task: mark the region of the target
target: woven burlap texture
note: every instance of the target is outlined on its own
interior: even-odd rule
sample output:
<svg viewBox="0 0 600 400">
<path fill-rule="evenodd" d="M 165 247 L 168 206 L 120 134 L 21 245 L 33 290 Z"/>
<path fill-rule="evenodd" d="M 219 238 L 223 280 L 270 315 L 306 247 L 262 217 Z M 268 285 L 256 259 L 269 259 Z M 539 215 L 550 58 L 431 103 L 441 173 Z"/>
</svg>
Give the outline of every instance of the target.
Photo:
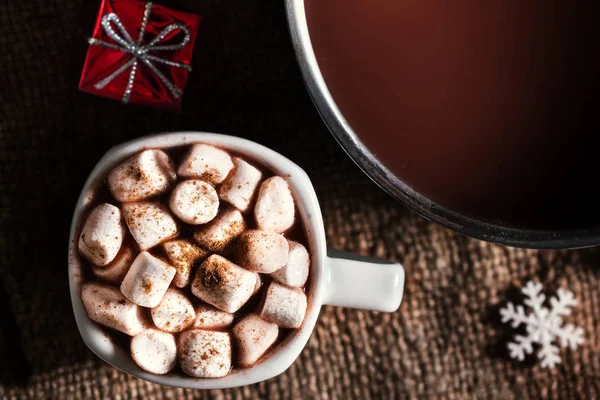
<svg viewBox="0 0 600 400">
<path fill-rule="evenodd" d="M 465 238 L 414 215 L 381 191 L 360 172 L 337 145 L 318 116 L 306 92 L 292 50 L 281 0 L 246 1 L 175 0 L 159 2 L 174 9 L 201 14 L 204 18 L 195 47 L 192 73 L 185 92 L 184 111 L 178 115 L 81 94 L 76 87 L 98 4 L 98 0 L 4 0 L 0 14 L 0 43 L 4 54 L 0 63 L 0 277 L 7 298 L 5 317 L 1 329 L 15 325 L 15 357 L 0 357 L 3 373 L 0 377 L 0 398 L 106 399 L 153 398 L 277 399 L 300 398 L 332 399 L 459 398 L 592 398 L 600 396 L 600 252 L 596 249 L 557 252 L 513 249 Z M 190 391 L 158 386 L 133 378 L 102 363 L 84 345 L 75 326 L 68 293 L 66 267 L 66 247 L 71 214 L 81 186 L 97 160 L 110 146 L 148 133 L 177 130 L 202 130 L 233 134 L 263 143 L 291 158 L 309 173 L 321 202 L 329 246 L 403 262 L 407 276 L 404 301 L 399 311 L 392 314 L 324 307 L 308 345 L 291 368 L 279 377 L 248 387 L 219 391 Z M 572 290 L 581 303 L 567 319 L 584 330 L 586 343 L 577 350 L 560 349 L 563 362 L 554 370 L 542 370 L 534 359 L 522 364 L 509 360 L 505 346 L 512 330 L 499 323 L 498 310 L 528 279 L 540 280 L 551 295 L 559 286 Z"/>
</svg>

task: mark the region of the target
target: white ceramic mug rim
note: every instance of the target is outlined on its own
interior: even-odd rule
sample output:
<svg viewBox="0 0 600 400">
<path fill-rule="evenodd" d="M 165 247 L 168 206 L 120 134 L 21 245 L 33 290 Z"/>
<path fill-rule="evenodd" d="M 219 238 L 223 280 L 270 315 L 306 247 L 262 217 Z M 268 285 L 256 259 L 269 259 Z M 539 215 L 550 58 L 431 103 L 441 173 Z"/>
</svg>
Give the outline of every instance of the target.
<svg viewBox="0 0 600 400">
<path fill-rule="evenodd" d="M 69 240 L 69 281 L 72 304 L 78 328 L 86 345 L 99 357 L 111 365 L 132 375 L 154 383 L 176 387 L 202 389 L 215 389 L 242 386 L 262 381 L 280 374 L 290 367 L 305 346 L 314 328 L 322 305 L 325 281 L 326 243 L 322 214 L 314 188 L 309 177 L 299 166 L 280 154 L 262 145 L 239 137 L 205 132 L 183 131 L 184 132 L 161 133 L 143 137 L 121 144 L 109 150 L 95 166 L 83 188 L 75 208 Z M 286 176 L 296 200 L 298 211 L 303 221 L 311 254 L 311 266 L 308 310 L 302 326 L 260 363 L 248 369 L 237 370 L 222 378 L 207 379 L 195 378 L 182 375 L 157 375 L 144 371 L 135 364 L 128 355 L 111 342 L 106 335 L 104 329 L 89 319 L 80 299 L 81 267 L 76 249 L 76 234 L 82 222 L 81 218 L 86 208 L 92 200 L 93 189 L 98 183 L 98 179 L 105 177 L 110 169 L 124 159 L 145 148 L 170 148 L 199 142 L 213 144 L 259 161 L 276 174 Z"/>
</svg>

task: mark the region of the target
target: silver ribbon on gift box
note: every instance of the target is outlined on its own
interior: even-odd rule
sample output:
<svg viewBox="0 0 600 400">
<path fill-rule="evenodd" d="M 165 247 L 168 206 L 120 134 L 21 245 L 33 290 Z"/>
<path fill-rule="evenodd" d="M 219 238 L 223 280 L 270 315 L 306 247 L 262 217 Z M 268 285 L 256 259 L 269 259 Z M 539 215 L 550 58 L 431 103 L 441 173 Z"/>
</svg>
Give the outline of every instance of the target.
<svg viewBox="0 0 600 400">
<path fill-rule="evenodd" d="M 131 54 L 131 58 L 123 65 L 108 76 L 96 83 L 94 87 L 99 90 L 103 88 L 123 72 L 130 68 L 128 82 L 122 99 L 123 103 L 128 103 L 132 90 L 137 69 L 140 62 L 149 67 L 164 84 L 175 98 L 179 98 L 182 94 L 181 89 L 176 86 L 155 66 L 154 62 L 191 71 L 191 67 L 187 64 L 167 60 L 149 53 L 155 51 L 176 51 L 186 46 L 190 40 L 190 32 L 186 24 L 174 23 L 169 25 L 147 44 L 142 44 L 147 23 L 151 13 L 152 2 L 146 2 L 145 8 L 139 35 L 137 42 L 133 40 L 121 22 L 117 14 L 109 13 L 102 17 L 101 24 L 105 32 L 116 44 L 107 42 L 94 38 L 88 38 L 89 45 L 96 45 L 117 50 Z M 185 34 L 181 42 L 176 44 L 163 45 L 159 44 L 165 37 L 175 30 L 180 30 Z M 120 34 L 114 30 L 112 24 L 116 27 Z"/>
</svg>

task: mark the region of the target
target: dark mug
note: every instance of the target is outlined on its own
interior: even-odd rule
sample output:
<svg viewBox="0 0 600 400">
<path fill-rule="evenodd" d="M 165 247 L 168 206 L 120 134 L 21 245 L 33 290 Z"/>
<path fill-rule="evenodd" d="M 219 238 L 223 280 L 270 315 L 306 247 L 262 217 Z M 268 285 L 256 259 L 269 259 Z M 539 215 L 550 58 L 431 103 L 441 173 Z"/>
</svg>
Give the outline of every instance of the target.
<svg viewBox="0 0 600 400">
<path fill-rule="evenodd" d="M 428 219 L 471 237 L 511 246 L 531 248 L 578 248 L 600 244 L 600 197 L 593 181 L 598 171 L 595 152 L 590 140 L 600 129 L 596 115 L 598 102 L 593 96 L 597 64 L 587 56 L 592 21 L 583 10 L 570 13 L 556 25 L 552 7 L 542 15 L 517 2 L 481 6 L 472 2 L 453 3 L 453 10 L 432 10 L 436 5 L 422 2 L 406 6 L 395 2 L 356 2 L 308 0 L 285 0 L 292 41 L 308 91 L 323 120 L 345 151 L 370 178 L 393 197 Z M 397 28 L 401 13 L 407 10 L 401 7 L 420 7 L 418 19 L 427 13 L 443 18 L 453 18 L 454 31 L 436 33 L 438 37 L 385 37 Z M 437 71 L 464 73 L 439 64 L 452 60 L 469 66 L 471 72 L 483 64 L 498 69 L 480 73 L 485 79 L 499 82 L 471 82 L 474 78 L 437 80 L 431 83 L 422 78 Z M 444 125 L 439 123 L 440 132 L 425 132 L 432 137 L 418 137 L 409 130 L 385 135 L 386 126 L 379 124 L 379 115 L 390 120 L 393 128 L 432 125 L 428 118 L 446 121 L 455 128 L 456 138 L 443 131 Z M 393 67 L 402 71 L 401 86 L 393 78 L 387 94 L 382 82 L 367 83 L 368 74 L 395 74 Z M 421 59 L 410 65 L 409 51 L 427 55 L 423 74 L 415 67 Z M 451 116 L 448 110 L 458 106 L 469 109 L 474 107 L 483 112 Z M 449 103 L 423 111 L 422 104 L 434 104 L 451 90 Z M 405 24 L 414 24 L 414 31 L 422 32 L 424 21 L 412 21 L 410 16 L 403 19 Z M 388 8 L 398 16 L 373 16 L 377 7 Z M 394 54 L 377 55 L 370 47 L 377 47 L 379 52 L 395 47 Z M 464 36 L 464 25 L 483 30 Z M 466 129 L 475 125 L 491 128 L 467 133 Z M 465 48 L 478 56 L 468 59 L 469 54 L 453 54 Z M 338 36 L 328 42 L 320 36 L 332 33 Z M 495 85 L 489 93 L 479 89 L 485 84 Z M 522 115 L 537 115 L 537 120 L 523 121 Z M 491 48 L 489 42 L 505 45 L 510 48 Z M 315 18 L 315 13 L 333 13 L 326 18 Z M 489 7 L 505 7 L 504 13 L 496 13 Z M 420 79 L 416 85 L 411 82 L 411 73 Z M 378 17 L 389 27 L 376 26 Z M 360 99 L 347 99 L 355 90 Z M 406 96 L 395 104 L 393 95 Z M 379 36 L 364 31 L 382 30 Z M 508 35 L 513 41 L 508 44 L 502 41 Z M 515 121 L 521 123 L 523 131 L 517 130 Z M 473 7 L 484 8 L 472 15 Z M 418 46 L 431 46 L 423 52 Z M 356 53 L 361 51 L 366 55 L 362 59 Z M 456 106 L 453 102 L 472 102 Z M 399 103 L 398 115 L 392 114 Z M 374 38 L 378 43 L 363 42 Z M 491 103 L 482 105 L 489 96 Z M 404 123 L 411 118 L 421 120 Z M 418 116 L 409 114 L 413 108 Z M 391 138 L 397 142 L 384 143 Z"/>
</svg>

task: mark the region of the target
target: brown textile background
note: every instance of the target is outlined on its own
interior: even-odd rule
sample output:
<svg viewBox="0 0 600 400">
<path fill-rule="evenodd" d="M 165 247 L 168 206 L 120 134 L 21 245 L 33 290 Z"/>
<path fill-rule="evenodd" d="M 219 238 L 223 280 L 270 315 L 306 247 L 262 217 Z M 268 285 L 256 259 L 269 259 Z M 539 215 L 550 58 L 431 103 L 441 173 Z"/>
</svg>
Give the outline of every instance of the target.
<svg viewBox="0 0 600 400">
<path fill-rule="evenodd" d="M 158 3 L 205 16 L 195 47 L 193 67 L 181 115 L 101 99 L 78 92 L 77 84 L 99 0 L 2 0 L 0 11 L 0 262 L 0 398 L 205 398 L 228 399 L 257 398 L 381 399 L 410 397 L 485 398 L 594 398 L 600 396 L 600 250 L 562 252 L 509 249 L 465 238 L 419 218 L 386 196 L 358 170 L 332 139 L 306 94 L 290 45 L 282 0 L 165 0 Z M 329 245 L 363 254 L 399 260 L 406 266 L 407 279 L 404 303 L 398 313 L 388 314 L 326 307 L 305 351 L 286 373 L 266 382 L 233 390 L 203 392 L 172 389 L 140 381 L 103 364 L 84 346 L 73 320 L 67 288 L 66 253 L 71 211 L 86 176 L 103 153 L 114 144 L 152 132 L 184 129 L 214 131 L 242 136 L 266 144 L 300 164 L 313 179 L 323 208 Z M 510 330 L 498 323 L 498 308 L 529 279 L 539 279 L 550 292 L 561 286 L 573 290 L 581 304 L 568 319 L 585 330 L 586 343 L 576 351 L 561 349 L 563 363 L 553 371 L 543 370 L 533 362 L 518 364 L 508 359 L 505 346 Z"/>
</svg>

